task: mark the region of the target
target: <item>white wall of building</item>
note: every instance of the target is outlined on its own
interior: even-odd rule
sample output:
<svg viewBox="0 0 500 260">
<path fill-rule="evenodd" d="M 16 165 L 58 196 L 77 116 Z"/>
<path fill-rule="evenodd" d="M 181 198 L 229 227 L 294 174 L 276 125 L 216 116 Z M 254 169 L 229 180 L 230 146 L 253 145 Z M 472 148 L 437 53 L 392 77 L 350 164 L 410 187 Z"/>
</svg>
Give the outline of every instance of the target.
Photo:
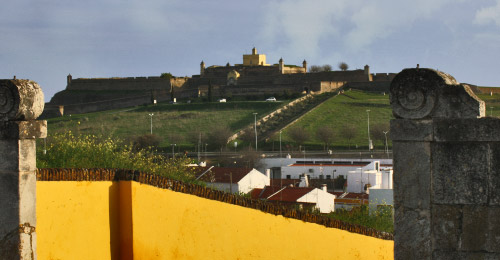
<svg viewBox="0 0 500 260">
<path fill-rule="evenodd" d="M 250 192 L 253 188 L 263 188 L 267 185 L 270 185 L 270 178 L 264 174 L 253 168 L 249 173 L 238 182 L 232 183 L 232 185 L 229 183 L 223 183 L 213 182 L 215 183 L 206 182 L 208 187 L 212 188 L 226 192 L 235 193 L 246 193 Z"/>
<path fill-rule="evenodd" d="M 238 186 L 239 190 L 237 190 L 241 193 L 247 193 L 251 191 L 252 189 L 257 188 L 263 188 L 266 186 L 270 185 L 270 178 L 256 169 L 252 169 L 249 173 L 238 182 Z"/>
<path fill-rule="evenodd" d="M 316 203 L 316 208 L 318 208 L 321 213 L 329 213 L 335 211 L 335 203 L 334 203 L 336 196 L 327 192 L 326 190 L 315 188 L 310 192 L 306 194 L 297 200 L 297 202 L 310 203 Z"/>
<path fill-rule="evenodd" d="M 295 166 L 285 166 L 281 168 L 282 176 L 283 179 L 291 178 L 289 179 L 300 179 L 300 176 L 305 173 L 309 175 L 310 179 L 330 179 L 328 178 L 334 179 L 341 175 L 347 178 L 349 172 L 357 170 L 361 166 L 354 164 L 351 166 L 347 164 L 342 165 L 317 165 Z M 364 171 L 374 170 L 378 169 L 379 161 L 374 161 L 369 164 L 360 168 Z"/>
<path fill-rule="evenodd" d="M 317 163 L 318 162 L 325 162 L 329 161 L 332 165 L 334 161 L 335 162 L 344 162 L 347 164 L 357 164 L 355 163 L 361 161 L 365 162 L 370 161 L 370 162 L 377 161 L 384 165 L 392 165 L 393 162 L 392 159 L 368 159 L 370 158 L 363 159 L 359 159 L 351 158 L 353 159 L 337 158 L 262 158 L 259 162 L 259 166 L 258 170 L 265 173 L 265 169 L 276 167 L 281 167 L 290 165 L 294 164 L 298 161 L 308 161 Z"/>
<path fill-rule="evenodd" d="M 380 171 L 370 170 L 366 170 L 359 168 L 354 171 L 349 171 L 347 178 L 347 192 L 359 193 L 366 192 L 364 189 L 365 185 L 369 184 L 373 187 L 381 188 L 380 187 L 382 184 L 382 174 Z"/>
</svg>

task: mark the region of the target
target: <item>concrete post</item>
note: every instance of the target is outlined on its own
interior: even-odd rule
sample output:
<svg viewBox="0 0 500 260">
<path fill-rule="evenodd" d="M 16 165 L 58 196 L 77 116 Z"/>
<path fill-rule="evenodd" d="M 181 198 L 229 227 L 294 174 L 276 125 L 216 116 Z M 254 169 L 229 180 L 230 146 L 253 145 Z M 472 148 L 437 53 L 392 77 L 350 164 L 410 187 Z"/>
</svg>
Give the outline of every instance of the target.
<svg viewBox="0 0 500 260">
<path fill-rule="evenodd" d="M 0 259 L 36 259 L 36 147 L 35 138 L 46 138 L 46 121 L 40 121 L 34 120 L 43 112 L 44 102 L 43 93 L 37 83 L 29 80 L 0 80 L 0 216 Z"/>
<path fill-rule="evenodd" d="M 500 178 L 500 120 L 496 118 L 485 118 L 485 103 L 477 98 L 467 85 L 460 84 L 450 75 L 434 70 L 417 68 L 404 70 L 395 77 L 391 84 L 391 104 L 395 118 L 391 123 L 391 137 L 393 141 L 394 162 L 395 248 L 395 259 L 500 259 Z"/>
</svg>

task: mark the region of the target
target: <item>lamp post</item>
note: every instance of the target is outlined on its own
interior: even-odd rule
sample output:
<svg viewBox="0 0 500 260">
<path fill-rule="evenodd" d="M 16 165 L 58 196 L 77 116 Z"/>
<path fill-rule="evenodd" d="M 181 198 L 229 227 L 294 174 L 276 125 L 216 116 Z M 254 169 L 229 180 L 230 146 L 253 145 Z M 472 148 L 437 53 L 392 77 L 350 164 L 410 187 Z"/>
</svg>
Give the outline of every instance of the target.
<svg viewBox="0 0 500 260">
<path fill-rule="evenodd" d="M 372 150 L 371 149 L 371 145 L 370 132 L 370 125 L 369 114 L 370 110 L 366 110 L 367 114 L 368 124 L 368 151 Z"/>
<path fill-rule="evenodd" d="M 383 132 L 385 136 L 385 148 L 388 159 L 389 158 L 388 149 L 387 133 L 390 131 L 383 131 Z"/>
<path fill-rule="evenodd" d="M 152 122 L 152 118 L 154 114 L 155 113 L 151 113 L 149 114 L 150 118 L 150 133 L 152 136 L 152 126 L 153 128 Z"/>
<path fill-rule="evenodd" d="M 255 149 L 257 152 L 257 146 L 258 148 L 257 143 L 257 136 L 256 121 L 256 117 L 257 113 L 253 113 L 254 117 L 254 121 L 255 137 Z"/>
<path fill-rule="evenodd" d="M 172 158 L 175 159 L 175 156 L 174 149 L 176 145 L 177 144 L 171 144 L 172 148 Z"/>
<path fill-rule="evenodd" d="M 282 144 L 281 140 L 283 139 L 281 139 L 282 131 L 281 129 L 280 132 L 278 133 L 280 133 L 279 137 L 280 145 L 280 158 L 282 158 Z"/>
</svg>

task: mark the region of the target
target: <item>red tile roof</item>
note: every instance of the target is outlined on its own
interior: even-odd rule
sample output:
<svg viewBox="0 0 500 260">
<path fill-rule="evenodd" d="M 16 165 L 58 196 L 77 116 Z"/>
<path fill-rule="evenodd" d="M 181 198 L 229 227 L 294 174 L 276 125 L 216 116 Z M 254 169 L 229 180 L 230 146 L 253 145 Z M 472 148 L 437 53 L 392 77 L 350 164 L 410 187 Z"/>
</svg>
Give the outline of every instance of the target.
<svg viewBox="0 0 500 260">
<path fill-rule="evenodd" d="M 250 195 L 252 199 L 259 199 L 260 195 L 263 190 L 264 189 L 255 188 L 251 190 Z"/>
<path fill-rule="evenodd" d="M 347 195 L 342 198 L 347 199 L 361 199 L 368 200 L 369 198 L 369 194 L 363 193 L 347 193 Z M 345 192 L 330 192 L 328 193 L 334 194 L 337 198 L 337 199 Z"/>
<path fill-rule="evenodd" d="M 270 179 L 270 186 L 276 186 L 280 187 L 289 186 L 291 185 L 295 187 L 296 186 L 300 183 L 300 180 L 298 179 Z"/>
<path fill-rule="evenodd" d="M 217 167 L 213 167 L 209 172 L 205 173 L 201 179 L 202 181 L 209 182 L 226 183 L 230 183 L 232 177 L 232 183 L 237 183 L 251 171 L 253 170 L 249 168 L 235 168 Z M 195 167 L 196 175 L 197 177 L 210 168 L 211 167 Z"/>
<path fill-rule="evenodd" d="M 254 198 L 267 199 L 270 201 L 295 202 L 300 198 L 315 189 L 313 188 L 306 188 L 292 187 L 286 186 L 282 188 L 275 186 L 265 186 L 263 190 L 260 190 L 257 195 L 257 191 L 251 193 L 252 198 Z"/>
</svg>

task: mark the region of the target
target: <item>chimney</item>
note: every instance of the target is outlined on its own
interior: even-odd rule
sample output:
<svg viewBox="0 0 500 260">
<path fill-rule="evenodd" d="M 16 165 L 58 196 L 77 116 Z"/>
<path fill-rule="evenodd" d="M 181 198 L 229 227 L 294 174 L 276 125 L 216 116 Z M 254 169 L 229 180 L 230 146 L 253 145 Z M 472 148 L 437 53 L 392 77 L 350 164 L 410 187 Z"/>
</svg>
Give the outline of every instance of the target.
<svg viewBox="0 0 500 260">
<path fill-rule="evenodd" d="M 327 192 L 327 184 L 322 184 L 322 190 L 325 192 Z"/>
</svg>

